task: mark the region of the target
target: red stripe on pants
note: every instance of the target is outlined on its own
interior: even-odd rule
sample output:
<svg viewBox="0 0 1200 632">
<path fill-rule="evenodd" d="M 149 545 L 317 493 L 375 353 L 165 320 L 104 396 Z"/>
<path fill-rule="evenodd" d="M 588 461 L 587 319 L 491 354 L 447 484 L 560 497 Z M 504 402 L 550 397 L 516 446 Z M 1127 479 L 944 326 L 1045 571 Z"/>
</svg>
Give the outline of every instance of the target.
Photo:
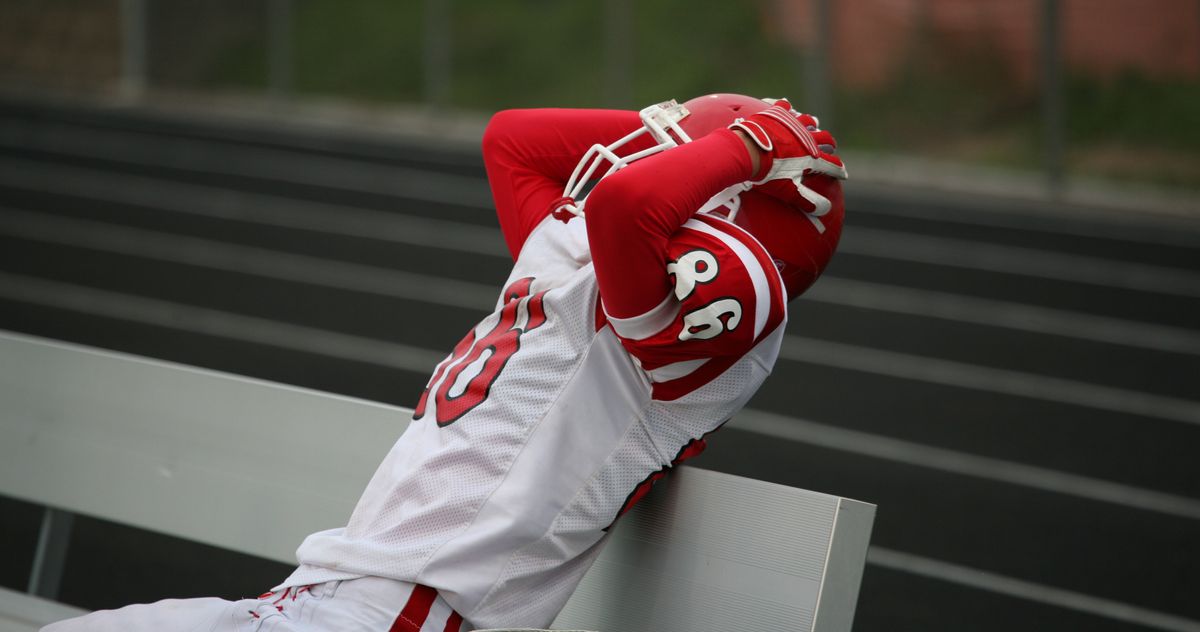
<svg viewBox="0 0 1200 632">
<path fill-rule="evenodd" d="M 433 603 L 437 596 L 437 592 L 432 588 L 422 585 L 415 585 L 412 593 L 408 601 L 390 628 L 388 632 L 419 632 L 425 622 Z"/>
<path fill-rule="evenodd" d="M 463 622 L 463 617 L 456 612 L 452 611 L 450 616 L 448 618 L 443 632 L 459 632 Z"/>
</svg>

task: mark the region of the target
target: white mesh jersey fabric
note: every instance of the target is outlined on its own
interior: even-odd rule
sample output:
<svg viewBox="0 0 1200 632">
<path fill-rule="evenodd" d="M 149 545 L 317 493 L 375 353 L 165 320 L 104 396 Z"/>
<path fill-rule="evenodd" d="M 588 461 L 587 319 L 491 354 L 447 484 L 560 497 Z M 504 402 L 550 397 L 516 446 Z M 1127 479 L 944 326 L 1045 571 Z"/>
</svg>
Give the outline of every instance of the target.
<svg viewBox="0 0 1200 632">
<path fill-rule="evenodd" d="M 380 576 L 432 586 L 474 626 L 549 626 L 599 552 L 606 532 L 635 488 L 654 473 L 669 467 L 682 446 L 721 425 L 756 391 L 776 358 L 783 327 L 768 335 L 714 380 L 671 402 L 654 401 L 651 382 L 608 326 L 596 331 L 597 288 L 582 220 L 564 223 L 548 218 L 529 236 L 506 286 L 533 278 L 527 293 L 514 305 L 502 295 L 495 311 L 481 322 L 432 378 L 421 416 L 410 424 L 373 476 L 346 527 L 311 534 L 296 552 L 302 565 L 281 587 L 363 576 Z M 475 378 L 489 375 L 485 397 L 463 412 Z M 489 372 L 489 356 L 507 354 L 500 370 Z M 494 332 L 508 328 L 525 330 L 502 341 Z M 451 384 L 439 397 L 440 383 Z"/>
</svg>

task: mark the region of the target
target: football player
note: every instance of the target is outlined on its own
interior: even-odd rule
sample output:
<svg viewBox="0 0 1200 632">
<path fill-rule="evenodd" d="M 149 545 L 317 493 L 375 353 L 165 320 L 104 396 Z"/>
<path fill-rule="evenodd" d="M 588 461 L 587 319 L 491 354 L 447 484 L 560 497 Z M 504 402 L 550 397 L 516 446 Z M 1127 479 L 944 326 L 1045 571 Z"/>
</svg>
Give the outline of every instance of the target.
<svg viewBox="0 0 1200 632">
<path fill-rule="evenodd" d="M 51 630 L 354 630 L 455 632 L 478 628 L 549 626 L 599 552 L 615 522 L 674 466 L 704 449 L 705 438 L 743 407 L 772 369 L 783 337 L 787 303 L 812 284 L 830 260 L 840 235 L 843 213 L 840 179 L 847 177 L 831 135 L 787 103 L 723 94 L 630 111 L 545 109 L 503 111 L 493 117 L 483 137 L 483 155 L 503 234 L 515 264 L 493 310 L 436 366 L 409 425 L 373 476 L 346 527 L 311 534 L 298 549 L 299 569 L 259 599 L 167 601 L 100 613 L 52 626 Z"/>
</svg>

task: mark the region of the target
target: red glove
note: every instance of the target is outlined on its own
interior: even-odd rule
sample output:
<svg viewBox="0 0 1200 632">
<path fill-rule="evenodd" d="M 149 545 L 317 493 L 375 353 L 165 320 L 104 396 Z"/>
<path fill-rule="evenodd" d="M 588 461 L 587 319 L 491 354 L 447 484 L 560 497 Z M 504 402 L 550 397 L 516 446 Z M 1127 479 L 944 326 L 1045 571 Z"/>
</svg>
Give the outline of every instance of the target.
<svg viewBox="0 0 1200 632">
<path fill-rule="evenodd" d="M 812 215 L 819 216 L 827 213 L 831 205 L 828 199 L 803 184 L 804 176 L 817 173 L 839 179 L 847 179 L 847 172 L 840 158 L 835 155 L 836 141 L 828 131 L 819 130 L 816 117 L 795 112 L 786 100 L 778 100 L 769 108 L 746 118 L 736 120 L 729 128 L 745 132 L 762 151 L 760 168 L 753 183 L 756 189 L 794 206 L 807 206 L 797 204 L 797 194 L 813 206 Z"/>
</svg>

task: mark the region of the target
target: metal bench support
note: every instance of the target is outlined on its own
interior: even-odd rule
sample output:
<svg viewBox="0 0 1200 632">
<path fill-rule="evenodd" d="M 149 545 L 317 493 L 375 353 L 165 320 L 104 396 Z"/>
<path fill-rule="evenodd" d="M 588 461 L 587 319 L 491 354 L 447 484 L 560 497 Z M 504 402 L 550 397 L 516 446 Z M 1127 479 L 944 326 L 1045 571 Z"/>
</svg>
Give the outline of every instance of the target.
<svg viewBox="0 0 1200 632">
<path fill-rule="evenodd" d="M 47 507 L 44 511 L 28 587 L 28 593 L 47 599 L 56 600 L 59 592 L 74 517 L 72 513 Z"/>
</svg>

